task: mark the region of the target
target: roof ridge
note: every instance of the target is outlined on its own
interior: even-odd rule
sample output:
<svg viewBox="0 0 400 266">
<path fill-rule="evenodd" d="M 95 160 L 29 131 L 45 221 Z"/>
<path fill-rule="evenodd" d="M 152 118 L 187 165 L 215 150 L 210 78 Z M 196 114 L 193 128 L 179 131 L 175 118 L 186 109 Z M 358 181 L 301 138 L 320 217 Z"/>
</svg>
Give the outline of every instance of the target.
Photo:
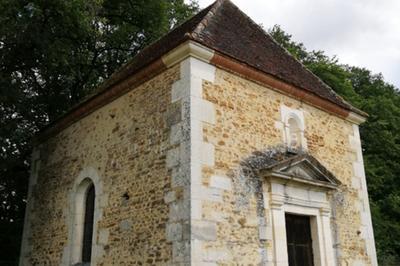
<svg viewBox="0 0 400 266">
<path fill-rule="evenodd" d="M 337 97 L 349 107 L 350 109 L 359 111 L 361 110 L 359 110 L 353 106 L 337 93 L 327 84 L 320 78 L 310 70 L 302 63 L 295 57 L 284 47 L 277 42 L 262 26 L 257 23 L 233 3 L 229 0 L 217 0 L 216 2 L 211 5 L 215 5 L 216 3 L 220 3 L 220 5 L 225 2 L 230 2 L 233 7 L 238 10 L 241 14 L 247 18 L 249 22 L 259 29 L 261 31 L 268 37 L 289 56 L 295 60 L 301 67 L 317 79 L 319 83 L 331 92 L 333 96 Z M 204 17 L 202 21 L 203 21 L 205 17 L 207 17 L 212 10 L 210 10 L 208 14 Z M 198 28 L 196 27 L 195 31 Z M 302 88 L 305 89 L 307 88 Z"/>
<path fill-rule="evenodd" d="M 156 45 L 169 36 L 179 30 L 195 18 L 199 16 L 199 21 L 192 25 L 192 28 L 187 28 L 185 32 L 182 32 L 182 42 L 185 38 L 187 40 L 190 39 L 201 43 L 203 42 L 199 38 L 205 29 L 217 14 L 218 10 L 225 4 L 228 4 L 243 16 L 247 21 L 261 32 L 265 37 L 279 48 L 301 68 L 310 74 L 320 86 L 325 88 L 331 96 L 341 102 L 347 108 L 358 113 L 364 113 L 353 106 L 337 93 L 327 84 L 311 71 L 285 48 L 278 43 L 262 26 L 258 24 L 231 1 L 229 0 L 217 0 L 187 20 L 177 25 L 165 35 L 155 40 L 144 48 L 130 60 L 129 60 L 113 73 L 110 78 L 105 81 L 103 85 L 112 85 L 112 80 L 114 79 L 119 80 L 119 75 L 125 76 L 123 72 L 127 71 L 129 72 L 130 65 L 132 64 L 142 55 L 153 48 L 152 46 Z M 298 86 L 300 85 L 291 82 L 280 75 L 274 75 L 278 78 L 288 83 Z M 304 90 L 308 91 L 318 96 L 320 95 L 309 88 L 303 86 L 299 86 Z M 228 53 L 226 54 L 230 56 L 242 62 L 243 61 Z M 257 68 L 257 64 L 252 66 Z M 103 86 L 99 86 L 100 90 Z M 111 84 L 106 84 L 111 81 Z M 200 14 L 204 12 L 206 14 Z"/>
<path fill-rule="evenodd" d="M 199 35 L 203 29 L 207 26 L 208 22 L 215 14 L 218 9 L 224 2 L 229 1 L 230 0 L 217 0 L 206 8 L 204 9 L 209 9 L 209 11 L 205 14 L 201 20 L 194 29 L 191 33 L 187 33 L 191 36 L 189 37 L 195 38 L 195 35 Z"/>
<path fill-rule="evenodd" d="M 258 24 L 253 21 L 250 17 L 239 9 L 245 16 L 249 18 L 250 22 L 256 25 L 265 35 L 270 37 L 272 41 L 282 49 L 283 49 L 285 53 L 295 60 L 302 68 L 308 72 L 318 80 L 320 84 L 329 90 L 334 96 L 339 98 L 340 99 L 345 103 L 352 109 L 358 109 L 356 108 L 355 108 L 342 97 L 337 93 L 327 84 L 319 77 L 315 74 L 309 69 L 300 61 L 294 56 L 284 47 L 277 42 L 272 36 L 272 35 L 268 33 L 265 29 Z"/>
<path fill-rule="evenodd" d="M 141 82 L 158 74 L 153 68 L 160 70 L 166 68 L 161 58 L 175 48 L 187 41 L 192 40 L 209 48 L 229 59 L 235 60 L 245 66 L 266 74 L 283 82 L 277 89 L 281 89 L 285 92 L 313 104 L 329 112 L 336 113 L 339 117 L 348 118 L 350 122 L 359 123 L 363 122 L 367 114 L 354 107 L 337 94 L 332 89 L 294 57 L 271 36 L 263 27 L 252 20 L 248 15 L 243 12 L 230 0 L 218 0 L 200 11 L 189 19 L 175 26 L 169 33 L 158 38 L 138 52 L 132 59 L 128 60 L 94 90 L 94 94 L 91 94 L 41 131 L 43 137 L 45 131 L 47 136 L 57 132 L 73 123 L 116 97 L 128 89 L 128 86 L 115 86 L 138 72 Z M 225 66 L 233 70 L 238 68 L 225 61 Z M 221 58 L 217 57 L 213 63 L 217 64 Z M 252 76 L 249 71 L 243 70 L 246 75 Z M 306 95 L 296 89 L 307 91 Z M 291 89 L 290 85 L 294 86 L 295 92 Z M 348 112 L 355 111 L 354 115 Z M 254 73 L 254 77 L 260 73 Z M 110 92 L 105 91 L 110 88 Z"/>
<path fill-rule="evenodd" d="M 157 38 L 152 41 L 147 45 L 140 50 L 131 58 L 124 63 L 119 67 L 101 84 L 96 88 L 94 92 L 89 96 L 97 94 L 100 91 L 104 89 L 104 87 L 108 87 L 114 85 L 114 79 L 119 80 L 119 75 L 123 75 L 123 71 L 128 71 L 132 64 L 134 64 L 138 57 L 142 55 L 149 50 L 150 50 L 156 45 L 164 39 L 166 39 L 170 34 L 180 30 L 181 27 L 188 23 L 197 16 L 202 15 L 200 14 L 210 8 L 218 2 L 222 1 L 218 0 L 217 1 L 205 8 L 200 10 L 199 12 L 193 15 L 189 18 L 176 25 L 165 34 Z M 193 38 L 189 29 L 183 35 L 189 39 Z M 205 18 L 203 17 L 200 22 Z M 207 10 L 207 15 L 209 12 Z"/>
</svg>

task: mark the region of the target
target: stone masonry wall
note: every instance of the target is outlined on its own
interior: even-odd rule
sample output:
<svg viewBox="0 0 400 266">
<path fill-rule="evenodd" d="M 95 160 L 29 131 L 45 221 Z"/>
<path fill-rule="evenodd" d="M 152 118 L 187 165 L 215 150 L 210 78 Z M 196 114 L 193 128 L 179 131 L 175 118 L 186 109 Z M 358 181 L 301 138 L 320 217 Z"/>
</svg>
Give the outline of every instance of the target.
<svg viewBox="0 0 400 266">
<path fill-rule="evenodd" d="M 255 151 L 264 151 L 274 146 L 283 144 L 284 137 L 281 115 L 281 106 L 303 111 L 305 126 L 304 135 L 307 142 L 308 152 L 316 158 L 342 182 L 339 192 L 334 194 L 330 199 L 332 203 L 331 224 L 334 233 L 332 237 L 339 265 L 369 265 L 371 253 L 367 254 L 366 236 L 362 210 L 366 206 L 365 199 L 366 195 L 360 187 L 361 178 L 355 178 L 354 165 L 361 152 L 356 149 L 351 141 L 356 134 L 351 123 L 270 89 L 225 71 L 217 69 L 214 83 L 203 82 L 203 98 L 213 104 L 216 112 L 215 124 L 207 124 L 203 126 L 204 141 L 215 146 L 215 166 L 203 167 L 202 184 L 207 187 L 216 189 L 222 196 L 220 201 L 209 201 L 202 204 L 203 219 L 217 224 L 216 238 L 202 244 L 207 255 L 205 261 L 212 264 L 229 265 L 235 264 L 246 265 L 256 265 L 270 261 L 271 239 L 271 222 L 266 209 L 261 215 L 257 201 L 263 196 L 261 191 L 268 191 L 268 186 L 260 190 L 261 185 L 245 179 L 239 174 L 239 164 Z M 268 202 L 268 195 L 264 194 L 264 202 Z M 360 206 L 360 196 L 365 202 Z"/>
<path fill-rule="evenodd" d="M 33 159 L 25 236 L 27 240 L 23 246 L 22 265 L 70 265 L 73 249 L 71 239 L 73 222 L 70 208 L 74 203 L 74 189 L 84 177 L 91 177 L 96 187 L 95 235 L 93 265 L 270 265 L 273 247 L 270 203 L 269 184 L 257 179 L 248 179 L 239 168 L 254 152 L 267 150 L 283 144 L 285 139 L 282 109 L 299 110 L 305 123 L 304 135 L 308 152 L 316 158 L 342 182 L 338 192 L 330 195 L 331 210 L 323 215 L 332 221 L 334 251 L 340 265 L 369 265 L 374 254 L 365 179 L 358 130 L 356 125 L 294 99 L 194 58 L 187 58 L 161 74 L 82 119 L 36 148 Z"/>
<path fill-rule="evenodd" d="M 93 173 L 99 177 L 95 183 L 99 210 L 95 230 L 95 252 L 93 259 L 95 265 L 131 265 L 164 264 L 171 260 L 172 246 L 166 235 L 166 224 L 169 219 L 169 207 L 164 200 L 164 196 L 171 188 L 171 172 L 166 165 L 167 150 L 171 149 L 170 138 L 170 126 L 181 119 L 181 111 L 171 104 L 171 89 L 174 82 L 180 78 L 179 65 L 168 70 L 82 119 L 40 145 L 35 153 L 35 173 L 33 178 L 27 227 L 26 232 L 28 241 L 24 245 L 24 253 L 21 261 L 25 265 L 69 265 L 71 252 L 70 242 L 71 200 L 71 191 L 78 176 Z"/>
</svg>

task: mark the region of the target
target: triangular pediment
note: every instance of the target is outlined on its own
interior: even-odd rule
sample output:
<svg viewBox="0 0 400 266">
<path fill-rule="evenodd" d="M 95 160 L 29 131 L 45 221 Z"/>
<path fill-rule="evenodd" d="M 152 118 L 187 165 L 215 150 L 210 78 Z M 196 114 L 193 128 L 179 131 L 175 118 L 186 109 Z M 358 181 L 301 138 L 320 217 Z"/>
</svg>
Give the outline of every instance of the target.
<svg viewBox="0 0 400 266">
<path fill-rule="evenodd" d="M 294 166 L 291 166 L 281 171 L 282 172 L 293 176 L 300 177 L 305 179 L 314 180 L 326 181 L 322 175 L 320 175 L 318 171 L 315 170 L 313 166 L 306 161 L 304 161 Z"/>
<path fill-rule="evenodd" d="M 309 160 L 305 159 L 300 161 L 293 165 L 285 166 L 277 171 L 278 172 L 287 175 L 312 181 L 319 181 L 326 182 L 334 184 L 337 184 L 336 179 L 335 177 L 334 179 L 326 173 L 326 168 L 322 169 L 317 165 L 312 164 Z"/>
<path fill-rule="evenodd" d="M 307 183 L 311 185 L 314 184 L 320 186 L 337 187 L 340 183 L 340 181 L 316 159 L 310 155 L 306 154 L 293 154 L 281 160 L 275 161 L 272 165 L 262 170 L 270 176 L 279 177 L 285 179 L 293 179 L 299 182 Z"/>
</svg>

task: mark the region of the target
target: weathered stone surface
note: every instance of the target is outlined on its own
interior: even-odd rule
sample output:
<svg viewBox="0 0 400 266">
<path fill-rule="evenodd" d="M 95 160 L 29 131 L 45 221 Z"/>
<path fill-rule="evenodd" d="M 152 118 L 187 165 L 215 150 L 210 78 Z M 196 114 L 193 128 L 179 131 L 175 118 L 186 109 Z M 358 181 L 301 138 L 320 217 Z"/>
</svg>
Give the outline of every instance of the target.
<svg viewBox="0 0 400 266">
<path fill-rule="evenodd" d="M 347 121 L 274 91 L 222 70 L 217 69 L 215 84 L 203 83 L 204 99 L 214 104 L 216 115 L 214 125 L 203 123 L 204 138 L 215 147 L 215 165 L 203 169 L 202 182 L 211 187 L 224 187 L 215 177 L 220 175 L 232 178 L 231 189 L 224 189 L 224 202 L 204 201 L 202 205 L 203 219 L 215 220 L 218 212 L 219 221 L 217 225 L 217 239 L 208 243 L 207 249 L 216 250 L 222 246 L 227 246 L 233 257 L 228 260 L 228 264 L 257 264 L 267 260 L 271 263 L 272 232 L 273 228 L 269 218 L 263 225 L 256 221 L 260 214 L 268 218 L 270 201 L 268 187 L 261 189 L 257 183 L 242 177 L 238 169 L 240 163 L 255 151 L 262 151 L 270 147 L 280 145 L 285 141 L 280 111 L 283 105 L 303 112 L 305 128 L 304 133 L 309 153 L 316 158 L 338 178 L 343 185 L 339 193 L 342 200 L 337 201 L 333 199 L 334 216 L 332 221 L 336 230 L 334 243 L 340 242 L 339 263 L 345 263 L 356 258 L 365 265 L 370 265 L 371 261 L 366 252 L 364 240 L 355 236 L 362 223 L 362 216 L 359 210 L 359 202 L 357 189 L 361 186 L 354 181 L 354 174 L 358 176 L 363 174 L 362 166 L 353 167 L 353 163 L 356 158 L 353 151 L 354 144 L 349 142 L 349 135 L 353 134 L 352 124 Z M 303 197 L 318 200 L 325 200 L 325 194 L 312 191 L 306 193 L 292 189 L 295 194 Z M 255 221 L 251 227 L 246 221 Z M 258 252 L 260 248 L 266 252 Z M 226 243 L 236 243 L 230 246 Z"/>
<path fill-rule="evenodd" d="M 121 231 L 127 231 L 131 229 L 132 227 L 132 221 L 130 219 L 126 219 L 126 220 L 121 221 L 119 225 Z"/>
<path fill-rule="evenodd" d="M 165 203 L 169 204 L 170 203 L 176 200 L 177 199 L 176 194 L 176 192 L 174 191 L 170 191 L 168 192 L 167 192 L 164 198 Z"/>
<path fill-rule="evenodd" d="M 188 258 L 190 254 L 190 241 L 182 241 L 180 242 L 174 242 L 173 245 L 172 253 L 173 263 L 188 261 Z"/>
<path fill-rule="evenodd" d="M 59 265 L 68 261 L 69 243 L 69 193 L 78 174 L 89 165 L 98 173 L 102 187 L 99 203 L 102 210 L 96 225 L 97 265 L 190 265 L 259 265 L 271 265 L 274 229 L 285 230 L 282 222 L 274 228 L 272 220 L 272 207 L 281 208 L 282 202 L 272 201 L 271 191 L 295 195 L 295 199 L 281 197 L 288 201 L 300 200 L 304 202 L 327 201 L 331 204 L 330 208 L 321 209 L 324 219 L 331 219 L 338 263 L 356 262 L 364 266 L 371 263 L 365 244 L 369 237 L 363 178 L 364 173 L 358 139 L 351 123 L 299 101 L 220 69 L 208 68 L 201 62 L 201 71 L 195 75 L 180 76 L 180 65 L 174 67 L 94 112 L 45 142 L 40 148 L 40 169 L 36 175 L 31 226 L 32 249 L 28 260 L 31 265 Z M 285 137 L 281 114 L 282 106 L 301 111 L 304 119 L 304 135 L 309 153 L 316 158 L 343 183 L 339 189 L 327 198 L 325 193 L 288 186 L 270 184 L 255 174 L 248 175 L 242 164 L 255 152 L 282 145 Z M 198 97 L 192 109 L 190 97 Z M 202 74 L 213 80 L 199 79 Z M 196 60 L 183 63 L 199 64 Z"/>
<path fill-rule="evenodd" d="M 217 227 L 215 222 L 203 221 L 199 221 L 193 220 L 192 223 L 192 238 L 195 239 L 208 241 L 213 240 L 215 240 L 217 236 Z"/>
<path fill-rule="evenodd" d="M 100 244 L 104 245 L 108 243 L 109 235 L 109 231 L 106 229 L 102 229 L 100 230 L 99 231 L 99 244 Z"/>
<path fill-rule="evenodd" d="M 67 263 L 70 253 L 68 239 L 71 232 L 67 222 L 71 215 L 68 211 L 69 195 L 75 180 L 82 169 L 90 166 L 96 170 L 101 180 L 103 191 L 100 202 L 103 212 L 97 225 L 96 245 L 103 245 L 96 254 L 96 265 L 132 265 L 165 264 L 172 260 L 172 245 L 167 241 L 166 228 L 170 207 L 164 202 L 165 193 L 171 190 L 171 176 L 166 166 L 167 151 L 171 148 L 169 130 L 169 126 L 180 122 L 181 112 L 179 105 L 170 105 L 172 83 L 179 79 L 179 67 L 174 67 L 138 87 L 75 123 L 57 135 L 47 140 L 40 148 L 40 172 L 37 178 L 37 186 L 33 192 L 34 204 L 31 219 L 31 230 L 32 248 L 27 265 L 60 265 L 62 260 Z M 124 196 L 126 192 L 129 197 Z"/>
<path fill-rule="evenodd" d="M 231 254 L 226 250 L 220 249 L 218 250 L 205 250 L 204 260 L 207 262 L 220 262 L 229 261 L 231 258 Z"/>
<path fill-rule="evenodd" d="M 183 228 L 182 224 L 178 222 L 179 223 L 171 223 L 167 224 L 166 228 L 167 232 L 167 240 L 172 241 L 174 241 L 181 240 L 183 235 Z"/>
<path fill-rule="evenodd" d="M 181 117 L 182 113 L 181 109 L 181 105 L 180 102 L 176 102 L 172 104 L 171 104 L 167 112 L 166 117 L 166 123 L 168 127 L 169 127 L 176 124 L 180 122 L 182 118 Z"/>
<path fill-rule="evenodd" d="M 223 176 L 214 175 L 210 177 L 210 187 L 218 188 L 220 189 L 227 190 L 231 190 L 232 188 L 231 181 L 229 177 Z"/>
<path fill-rule="evenodd" d="M 173 149 L 172 149 L 167 152 L 166 165 L 169 168 L 171 168 L 179 165 L 180 163 L 180 157 L 181 153 L 179 148 L 175 148 Z"/>
<path fill-rule="evenodd" d="M 260 226 L 259 229 L 259 236 L 260 240 L 272 240 L 272 227 L 270 226 Z"/>
</svg>

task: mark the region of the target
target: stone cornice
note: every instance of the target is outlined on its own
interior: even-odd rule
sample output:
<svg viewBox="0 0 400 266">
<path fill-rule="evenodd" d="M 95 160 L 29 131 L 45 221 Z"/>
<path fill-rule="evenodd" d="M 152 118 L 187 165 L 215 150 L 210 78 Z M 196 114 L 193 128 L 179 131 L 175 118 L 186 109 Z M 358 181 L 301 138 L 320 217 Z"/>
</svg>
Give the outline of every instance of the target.
<svg viewBox="0 0 400 266">
<path fill-rule="evenodd" d="M 214 55 L 214 51 L 193 41 L 187 41 L 181 45 L 171 51 L 162 57 L 162 60 L 166 67 L 170 67 L 180 62 L 189 57 L 193 57 L 205 62 L 209 63 L 211 59 L 212 59 Z"/>
<path fill-rule="evenodd" d="M 261 84 L 269 88 L 309 104 L 327 112 L 335 115 L 352 123 L 357 124 L 363 123 L 366 119 L 366 113 L 364 116 L 345 109 L 329 101 L 295 86 L 287 83 L 272 76 L 240 62 L 228 56 L 220 54 L 194 41 L 187 41 L 170 51 L 160 58 L 130 76 L 120 79 L 117 83 L 101 87 L 100 91 L 77 105 L 64 115 L 43 129 L 34 140 L 37 143 L 42 142 L 66 128 L 72 124 L 138 86 L 154 77 L 166 69 L 175 65 L 188 57 L 193 57 L 216 66 L 220 68 L 239 75 L 244 78 Z"/>
<path fill-rule="evenodd" d="M 208 63 L 213 64 L 221 68 L 240 75 L 246 79 L 252 80 L 267 86 L 272 89 L 305 102 L 318 108 L 333 114 L 355 124 L 360 124 L 366 121 L 366 117 L 351 111 L 345 109 L 329 101 L 295 86 L 291 85 L 272 76 L 259 71 L 249 66 L 242 64 L 234 59 L 216 52 L 213 50 L 194 41 L 187 41 L 162 57 L 162 60 L 167 67 L 170 67 L 187 58 L 188 57 L 193 57 Z"/>
<path fill-rule="evenodd" d="M 363 123 L 367 120 L 367 118 L 356 113 L 352 112 L 350 112 L 346 118 L 346 120 L 352 123 L 359 125 Z"/>
<path fill-rule="evenodd" d="M 275 172 L 265 172 L 267 173 L 263 173 L 263 175 L 266 179 L 274 181 L 276 183 L 284 184 L 285 185 L 289 184 L 308 187 L 313 187 L 314 189 L 327 190 L 336 190 L 338 189 L 337 185 L 335 185 L 325 182 L 314 180 L 306 180 L 302 178 L 299 178 L 284 174 Z"/>
<path fill-rule="evenodd" d="M 359 124 L 360 121 L 365 121 L 367 114 L 360 111 L 364 116 L 361 115 L 343 108 L 334 103 L 320 97 L 303 89 L 287 83 L 281 80 L 238 61 L 225 55 L 215 53 L 214 57 L 212 58 L 211 63 L 225 70 L 239 75 L 244 78 L 266 86 L 271 89 L 289 96 L 318 108 L 353 123 Z"/>
</svg>

